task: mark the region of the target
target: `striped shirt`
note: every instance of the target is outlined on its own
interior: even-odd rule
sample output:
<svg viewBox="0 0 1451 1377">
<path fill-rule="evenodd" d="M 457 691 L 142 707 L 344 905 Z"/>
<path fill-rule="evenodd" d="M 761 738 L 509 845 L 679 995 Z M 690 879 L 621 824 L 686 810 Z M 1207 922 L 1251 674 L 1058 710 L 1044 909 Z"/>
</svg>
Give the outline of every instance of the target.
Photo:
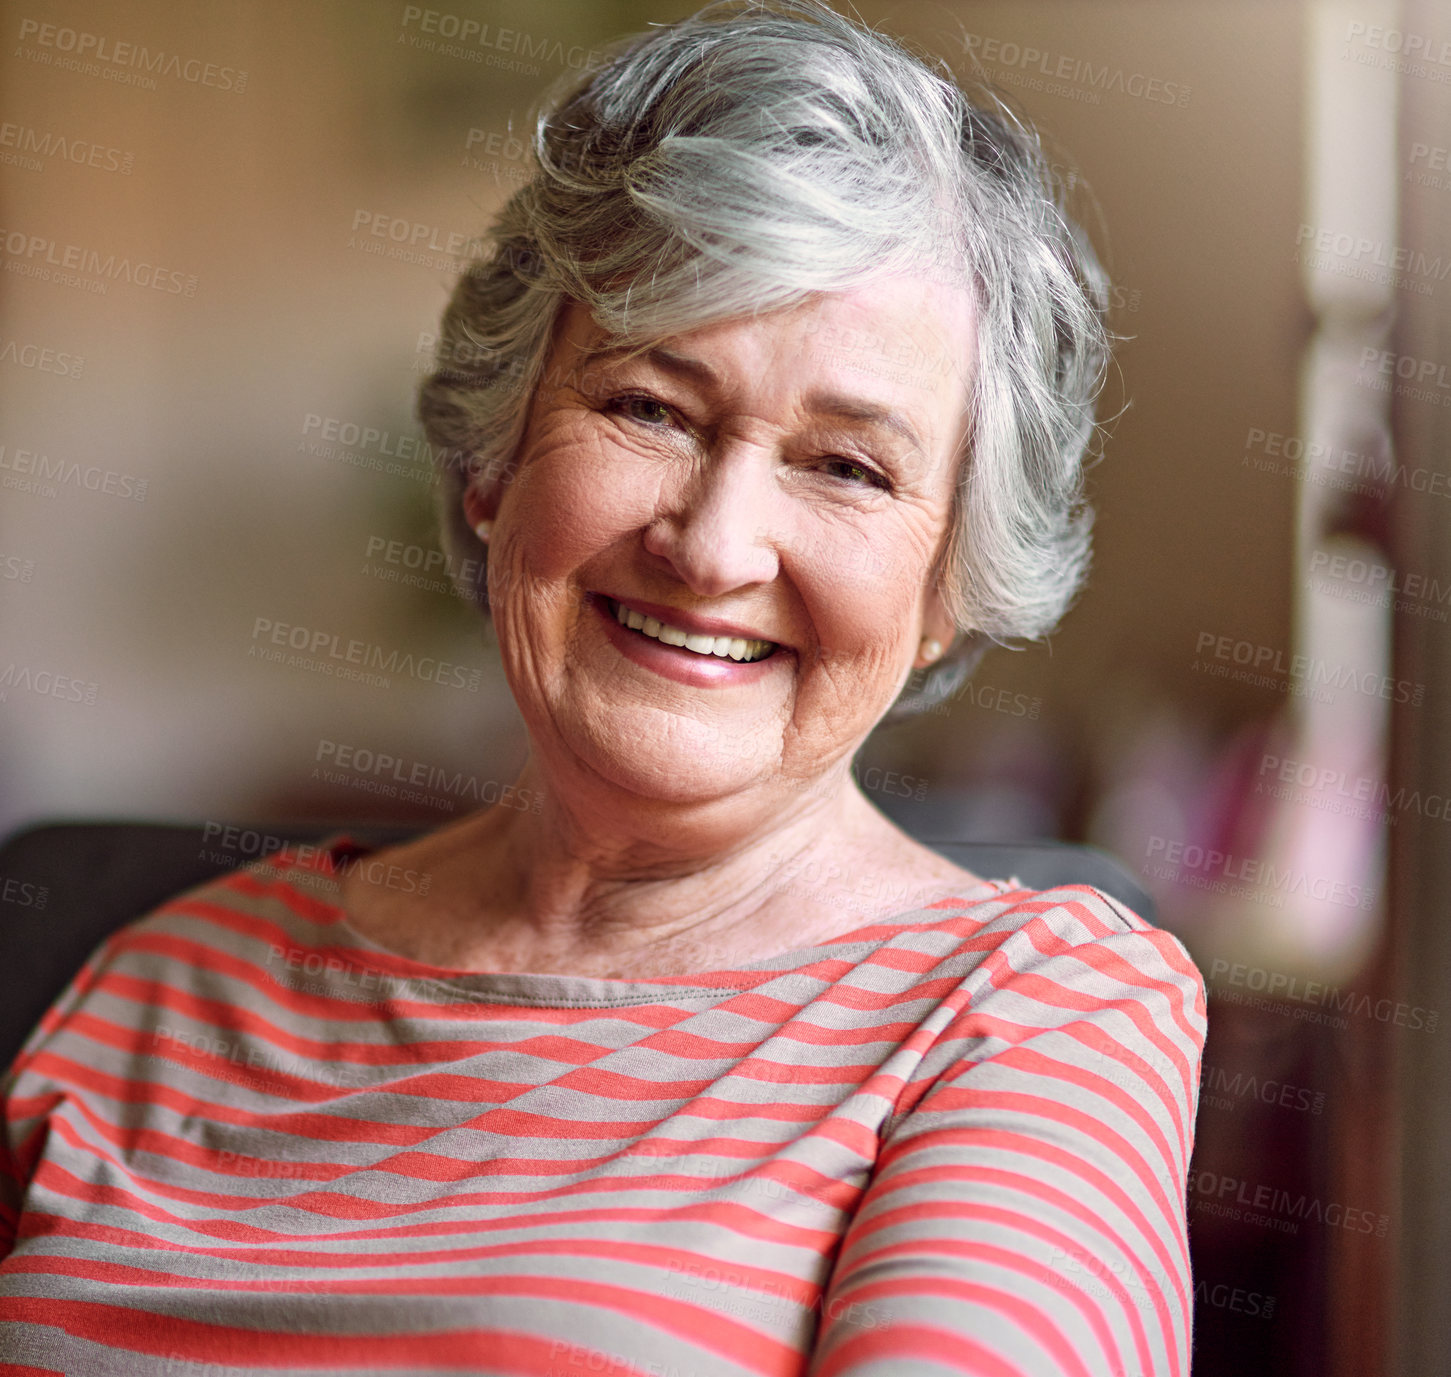
<svg viewBox="0 0 1451 1377">
<path fill-rule="evenodd" d="M 347 922 L 337 873 L 367 853 L 337 838 L 306 859 L 291 850 L 183 894 L 104 942 L 30 1037 L 4 1083 L 0 1171 L 0 1370 L 110 1377 L 305 1373 L 651 1377 L 1022 1375 L 1188 1374 L 1192 1295 L 1184 1199 L 1205 1027 L 1204 983 L 1179 942 L 1088 886 L 1030 892 L 1000 879 L 826 943 L 731 969 L 645 980 L 449 971 L 384 952 Z"/>
</svg>

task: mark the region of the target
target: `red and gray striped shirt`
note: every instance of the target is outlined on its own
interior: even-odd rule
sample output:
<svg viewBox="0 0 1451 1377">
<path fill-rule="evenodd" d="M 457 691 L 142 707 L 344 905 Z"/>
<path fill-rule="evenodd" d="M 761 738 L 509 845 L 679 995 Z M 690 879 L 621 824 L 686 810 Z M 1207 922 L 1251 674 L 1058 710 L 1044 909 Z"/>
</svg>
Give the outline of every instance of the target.
<svg viewBox="0 0 1451 1377">
<path fill-rule="evenodd" d="M 304 858 L 292 850 L 184 894 L 106 941 L 35 1030 L 4 1083 L 0 1174 L 0 1370 L 110 1377 L 304 1373 L 652 1377 L 898 1377 L 904 1373 L 1093 1377 L 1188 1373 L 1192 1298 L 1184 1199 L 1205 1027 L 1204 983 L 1180 943 L 1088 886 L 1031 892 L 999 880 L 805 950 L 693 976 L 634 980 L 448 971 L 387 953 L 352 928 L 340 903 L 339 871 L 366 854 L 340 839 Z"/>
</svg>

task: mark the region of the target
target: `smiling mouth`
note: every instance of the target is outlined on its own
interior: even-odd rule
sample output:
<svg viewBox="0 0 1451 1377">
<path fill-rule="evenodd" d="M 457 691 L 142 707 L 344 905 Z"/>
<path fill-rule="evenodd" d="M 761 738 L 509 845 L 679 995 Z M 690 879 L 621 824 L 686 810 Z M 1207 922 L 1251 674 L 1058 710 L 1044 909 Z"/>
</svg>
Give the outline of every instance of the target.
<svg viewBox="0 0 1451 1377">
<path fill-rule="evenodd" d="M 606 603 L 611 614 L 620 625 L 665 644 L 703 656 L 750 663 L 767 658 L 777 650 L 777 644 L 768 641 L 690 633 L 629 608 L 613 599 L 605 598 Z"/>
</svg>

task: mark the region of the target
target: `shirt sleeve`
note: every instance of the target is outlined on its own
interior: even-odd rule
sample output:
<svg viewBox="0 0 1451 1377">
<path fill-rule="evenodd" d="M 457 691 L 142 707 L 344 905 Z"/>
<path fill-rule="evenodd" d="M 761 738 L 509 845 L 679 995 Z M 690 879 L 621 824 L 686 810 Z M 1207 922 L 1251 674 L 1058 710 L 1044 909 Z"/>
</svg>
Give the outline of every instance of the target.
<svg viewBox="0 0 1451 1377">
<path fill-rule="evenodd" d="M 1188 1377 L 1193 1309 L 1185 1194 L 1206 1022 L 1203 980 L 1180 943 L 1091 890 L 1081 900 L 1054 903 L 1011 935 L 965 981 L 921 1072 L 910 1078 L 886 1127 L 876 1170 L 845 1238 L 831 1279 L 810 1370 L 813 1377 L 900 1377 L 904 1374 L 971 1374 L 975 1377 Z"/>
<path fill-rule="evenodd" d="M 0 1263 L 14 1250 L 20 1216 L 32 1173 L 44 1147 L 45 1123 L 59 1093 L 43 1079 L 27 1072 L 37 1053 L 48 1044 L 82 1005 L 117 946 L 117 935 L 105 938 L 30 1033 L 10 1067 L 0 1073 Z"/>
</svg>

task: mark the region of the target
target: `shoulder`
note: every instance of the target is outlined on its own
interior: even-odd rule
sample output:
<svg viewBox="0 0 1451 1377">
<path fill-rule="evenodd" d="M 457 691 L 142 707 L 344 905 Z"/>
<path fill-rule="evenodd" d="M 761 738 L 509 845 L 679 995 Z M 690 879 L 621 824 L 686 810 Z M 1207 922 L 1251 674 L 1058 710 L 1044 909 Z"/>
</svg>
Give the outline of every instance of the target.
<svg viewBox="0 0 1451 1377">
<path fill-rule="evenodd" d="M 1180 940 L 1165 929 L 1152 924 L 1119 899 L 1090 884 L 1059 885 L 1048 889 L 1032 889 L 1010 881 L 993 881 L 994 892 L 971 904 L 971 909 L 985 926 L 1006 940 L 1018 933 L 1055 944 L 1073 946 L 1130 937 L 1145 938 L 1149 945 L 1180 953 L 1184 965 L 1194 967 Z"/>
<path fill-rule="evenodd" d="M 992 879 L 990 871 L 979 875 L 906 835 L 894 839 L 898 848 L 882 871 L 896 882 L 881 892 L 939 896 L 928 907 L 947 916 L 955 913 L 972 920 L 981 941 L 995 935 L 1007 942 L 1018 931 L 1057 943 L 1089 943 L 1132 934 L 1149 937 L 1179 951 L 1181 963 L 1193 967 L 1176 938 L 1145 920 L 1124 903 L 1092 884 L 1065 884 L 1045 889 L 1032 889 L 1013 879 Z"/>
<path fill-rule="evenodd" d="M 319 936 L 337 919 L 337 882 L 333 872 L 333 852 L 317 845 L 275 853 L 186 889 L 119 929 L 109 942 L 114 949 L 155 948 L 158 935 L 177 932 L 208 942 L 226 942 L 226 934 L 259 936 L 287 929 L 295 935 L 314 928 Z"/>
<path fill-rule="evenodd" d="M 1135 1024 L 1164 1030 L 1186 1047 L 1202 1048 L 1207 1027 L 1204 979 L 1183 944 L 1172 933 L 1149 923 L 1118 900 L 1094 887 L 1076 884 L 1038 891 L 995 880 L 982 892 L 946 899 L 911 917 L 930 921 L 903 923 L 885 938 L 887 946 L 926 958 L 960 1035 L 980 1037 L 990 1024 L 1010 1041 L 1034 1029 Z"/>
<path fill-rule="evenodd" d="M 839 980 L 855 984 L 869 982 L 873 990 L 931 1005 L 938 1029 L 954 1025 L 981 1027 L 983 1018 L 1006 1019 L 1024 1028 L 1134 1019 L 1173 1028 L 1175 1037 L 1202 1046 L 1206 1022 L 1204 981 L 1178 937 L 1148 922 L 1112 896 L 1085 884 L 1036 890 L 996 880 L 980 881 L 887 920 L 858 927 L 827 948 Z"/>
<path fill-rule="evenodd" d="M 1141 943 L 1118 943 L 1127 949 L 1143 944 L 1172 956 L 1176 963 L 1197 974 L 1196 968 L 1178 937 L 1147 921 L 1124 903 L 1094 886 L 1083 884 L 1064 885 L 1040 890 L 1003 880 L 986 881 L 970 876 L 970 882 L 907 917 L 929 916 L 927 925 L 903 921 L 903 929 L 940 928 L 945 938 L 958 933 L 972 934 L 972 947 L 979 952 L 1007 944 L 1048 952 L 1124 938 L 1144 939 Z"/>
<path fill-rule="evenodd" d="M 1067 885 L 1045 890 L 1007 889 L 977 909 L 985 919 L 978 939 L 992 941 L 994 959 L 989 964 L 995 990 L 1013 985 L 1015 976 L 1035 974 L 1070 983 L 1075 989 L 1117 996 L 1130 987 L 1147 991 L 1157 986 L 1176 991 L 1198 1007 L 1202 1021 L 1205 988 L 1202 976 L 1182 942 L 1171 933 L 1146 921 L 1117 899 L 1090 885 Z"/>
<path fill-rule="evenodd" d="M 1176 936 L 1145 921 L 1116 899 L 1093 887 L 1074 885 L 1045 890 L 1007 888 L 960 911 L 974 920 L 972 930 L 955 933 L 960 956 L 952 962 L 954 979 L 943 1000 L 935 1038 L 911 1078 L 919 1093 L 934 1085 L 957 1084 L 1023 1090 L 1058 1103 L 1084 1086 L 1097 1093 L 1148 1095 L 1171 1109 L 1176 1125 L 1192 1124 L 1207 1026 L 1204 981 L 1191 957 Z M 893 1123 L 899 1123 L 917 1100 L 908 1094 Z"/>
<path fill-rule="evenodd" d="M 233 985 L 241 998 L 244 987 L 259 988 L 281 973 L 289 954 L 299 949 L 313 950 L 327 945 L 340 911 L 330 901 L 337 887 L 326 871 L 290 851 L 271 855 L 182 891 L 117 930 L 98 947 L 76 981 L 104 985 L 103 976 L 114 973 L 167 986 L 195 985 L 198 980 Z"/>
<path fill-rule="evenodd" d="M 300 863 L 295 851 L 275 854 L 187 889 L 116 930 L 99 943 L 51 1004 L 20 1049 L 13 1068 L 17 1071 L 47 1049 L 80 1046 L 82 1063 L 94 1062 L 93 1038 L 107 1028 L 112 1038 L 167 1026 L 185 1010 L 204 1019 L 227 1009 L 255 1009 L 286 999 L 301 976 L 323 970 L 331 958 L 335 923 L 341 912 L 327 900 L 337 887 L 322 866 Z"/>
</svg>

